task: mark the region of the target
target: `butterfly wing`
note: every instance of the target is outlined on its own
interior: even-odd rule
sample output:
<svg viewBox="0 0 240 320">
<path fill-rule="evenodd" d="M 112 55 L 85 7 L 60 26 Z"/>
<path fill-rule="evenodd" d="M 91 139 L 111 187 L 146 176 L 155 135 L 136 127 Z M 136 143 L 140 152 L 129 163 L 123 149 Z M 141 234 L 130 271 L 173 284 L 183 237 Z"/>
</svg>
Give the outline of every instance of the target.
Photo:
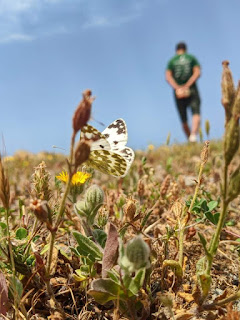
<svg viewBox="0 0 240 320">
<path fill-rule="evenodd" d="M 102 133 L 95 128 L 90 125 L 86 125 L 82 128 L 81 132 L 80 139 L 84 139 L 91 142 L 91 150 L 111 150 L 111 148 L 110 144 Z"/>
<path fill-rule="evenodd" d="M 91 150 L 89 158 L 87 162 L 89 166 L 98 170 L 104 173 L 117 177 L 124 177 L 127 173 L 134 159 L 134 153 L 132 149 L 127 147 L 126 146 L 128 136 L 127 131 L 126 122 L 122 119 L 117 119 L 111 124 L 101 133 L 95 128 L 89 125 L 84 126 L 81 131 L 81 138 L 91 142 Z"/>
<path fill-rule="evenodd" d="M 102 133 L 102 134 L 106 139 L 109 143 L 112 151 L 116 151 L 124 148 L 127 142 L 128 136 L 126 124 L 124 120 L 122 119 L 117 119 L 106 128 Z"/>
<path fill-rule="evenodd" d="M 127 174 L 128 168 L 128 164 L 124 157 L 114 152 L 107 150 L 94 150 L 90 152 L 90 155 L 87 163 L 89 166 L 102 172 L 113 176 L 116 177 L 123 177 Z"/>
</svg>

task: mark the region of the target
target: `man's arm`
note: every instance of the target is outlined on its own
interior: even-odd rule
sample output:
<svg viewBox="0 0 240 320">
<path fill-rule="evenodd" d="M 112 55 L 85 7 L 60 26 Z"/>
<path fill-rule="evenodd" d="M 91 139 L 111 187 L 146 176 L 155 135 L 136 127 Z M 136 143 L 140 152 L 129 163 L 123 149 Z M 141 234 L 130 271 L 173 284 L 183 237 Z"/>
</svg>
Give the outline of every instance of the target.
<svg viewBox="0 0 240 320">
<path fill-rule="evenodd" d="M 178 89 L 180 86 L 177 84 L 172 75 L 172 71 L 170 70 L 166 70 L 165 77 L 167 82 L 171 85 L 174 90 Z"/>
<path fill-rule="evenodd" d="M 184 85 L 184 87 L 189 88 L 193 85 L 200 76 L 201 74 L 200 66 L 194 66 L 193 69 L 193 73 L 191 77 L 189 79 Z"/>
</svg>

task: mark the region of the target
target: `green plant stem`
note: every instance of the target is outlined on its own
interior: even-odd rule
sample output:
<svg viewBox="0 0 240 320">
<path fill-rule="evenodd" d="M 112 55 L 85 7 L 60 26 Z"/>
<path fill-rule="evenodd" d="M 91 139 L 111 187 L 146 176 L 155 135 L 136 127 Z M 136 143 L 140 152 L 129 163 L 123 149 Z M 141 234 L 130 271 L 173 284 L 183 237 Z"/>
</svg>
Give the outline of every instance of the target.
<svg viewBox="0 0 240 320">
<path fill-rule="evenodd" d="M 71 168 L 72 167 L 73 155 L 75 139 L 76 134 L 73 132 L 71 140 L 70 154 L 69 163 L 69 176 L 65 191 L 63 196 L 56 220 L 55 226 L 51 231 L 50 244 L 48 256 L 46 272 L 47 272 L 47 276 L 49 277 L 50 273 L 50 269 L 52 258 L 53 250 L 57 231 L 62 219 L 63 215 L 64 215 L 65 207 L 66 200 L 70 189 L 72 177 L 73 175 Z"/>
<path fill-rule="evenodd" d="M 194 196 L 193 197 L 188 211 L 190 212 L 188 213 L 191 213 L 196 199 L 200 186 L 201 182 L 202 173 L 204 165 L 205 164 L 201 163 L 199 171 L 197 184 L 195 188 Z"/>
<path fill-rule="evenodd" d="M 180 219 L 181 219 L 180 223 L 179 224 L 179 263 L 182 268 L 183 266 L 183 261 L 184 243 L 184 235 L 185 231 L 186 223 L 184 220 L 186 213 L 184 210 L 183 213 Z M 191 202 L 188 212 L 191 214 L 192 210 L 193 207 L 199 190 L 201 182 L 201 178 L 204 164 L 202 163 L 201 163 L 198 176 L 198 181 L 196 186 L 195 189 L 194 195 Z"/>
<path fill-rule="evenodd" d="M 228 167 L 225 163 L 224 170 L 224 174 L 223 189 L 223 193 L 222 208 L 217 226 L 216 232 L 215 232 L 209 248 L 209 254 L 207 268 L 207 274 L 210 275 L 213 259 L 216 253 L 218 246 L 221 232 L 226 218 L 227 212 L 228 203 L 226 199 L 227 195 L 227 189 L 228 177 L 227 175 L 228 171 Z"/>
<path fill-rule="evenodd" d="M 179 263 L 182 268 L 183 266 L 183 259 L 184 243 L 184 236 L 185 226 L 181 226 L 181 228 L 179 232 Z"/>
<path fill-rule="evenodd" d="M 10 260 L 12 272 L 13 278 L 13 282 L 12 280 L 13 286 L 13 290 L 14 304 L 15 310 L 17 314 L 16 316 L 18 315 L 17 298 L 17 289 L 15 283 L 15 278 L 16 272 L 14 258 L 12 245 L 11 240 L 10 232 L 9 219 L 9 215 L 10 213 L 9 208 L 6 208 L 5 210 L 6 216 L 7 234 L 9 250 Z"/>
</svg>

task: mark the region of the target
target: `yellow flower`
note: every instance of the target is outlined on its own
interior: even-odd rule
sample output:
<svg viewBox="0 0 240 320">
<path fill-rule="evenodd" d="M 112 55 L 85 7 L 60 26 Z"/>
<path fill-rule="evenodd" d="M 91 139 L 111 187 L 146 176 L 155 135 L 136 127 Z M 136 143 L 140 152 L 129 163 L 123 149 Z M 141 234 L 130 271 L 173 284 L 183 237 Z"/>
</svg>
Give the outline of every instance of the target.
<svg viewBox="0 0 240 320">
<path fill-rule="evenodd" d="M 3 158 L 3 161 L 6 162 L 10 162 L 15 160 L 13 156 L 7 156 Z"/>
<path fill-rule="evenodd" d="M 73 175 L 71 183 L 73 184 L 71 185 L 76 185 L 83 184 L 89 179 L 91 175 L 88 173 L 78 171 Z M 65 183 L 67 183 L 69 178 L 69 176 L 67 172 L 63 171 L 57 176 L 56 177 L 57 179 Z"/>
<path fill-rule="evenodd" d="M 149 144 L 151 145 L 148 145 L 148 150 L 151 151 L 155 149 L 155 146 L 153 144 Z"/>
</svg>

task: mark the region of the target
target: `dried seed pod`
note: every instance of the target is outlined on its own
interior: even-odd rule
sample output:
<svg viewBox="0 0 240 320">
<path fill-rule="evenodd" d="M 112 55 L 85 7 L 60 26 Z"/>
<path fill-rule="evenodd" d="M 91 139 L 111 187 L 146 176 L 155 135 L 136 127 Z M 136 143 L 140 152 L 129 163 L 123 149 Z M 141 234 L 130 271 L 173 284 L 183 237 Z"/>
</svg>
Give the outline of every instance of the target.
<svg viewBox="0 0 240 320">
<path fill-rule="evenodd" d="M 240 164 L 230 177 L 230 180 L 228 190 L 228 196 L 227 200 L 228 202 L 234 200 L 240 193 Z"/>
<path fill-rule="evenodd" d="M 224 141 L 224 154 L 226 165 L 228 166 L 233 158 L 239 147 L 239 128 L 238 119 L 237 119 L 234 117 L 232 117 L 228 123 L 227 123 L 225 132 Z"/>
<path fill-rule="evenodd" d="M 49 218 L 50 214 L 49 209 L 47 202 L 47 201 L 39 199 L 31 199 L 30 202 L 30 208 L 39 221 L 44 222 L 49 222 Z"/>
<path fill-rule="evenodd" d="M 0 156 L 0 198 L 2 202 L 5 209 L 7 209 L 9 208 L 10 192 L 9 182 L 8 178 L 5 174 L 5 170 L 4 170 L 2 162 L 1 155 Z"/>
<path fill-rule="evenodd" d="M 160 189 L 160 194 L 161 196 L 165 196 L 167 192 L 170 185 L 171 178 L 170 175 L 167 175 L 163 181 Z"/>
<path fill-rule="evenodd" d="M 234 100 L 235 92 L 235 88 L 231 71 L 228 66 L 229 66 L 229 61 L 226 61 L 226 60 L 222 62 L 223 67 L 222 78 L 221 86 L 222 88 L 222 103 L 225 109 L 226 123 L 230 120 L 232 113 L 232 104 Z"/>
<path fill-rule="evenodd" d="M 180 219 L 181 216 L 183 211 L 184 207 L 183 203 L 179 200 L 175 202 L 174 203 L 171 209 L 171 210 L 174 214 L 176 219 Z"/>
<path fill-rule="evenodd" d="M 73 120 L 72 124 L 74 132 L 75 135 L 84 125 L 86 125 L 89 119 L 91 114 L 91 110 L 92 102 L 93 102 L 95 98 L 90 96 L 93 94 L 92 93 L 91 90 L 88 89 L 83 92 L 83 98 L 76 110 L 73 116 Z"/>
<path fill-rule="evenodd" d="M 75 151 L 74 155 L 75 161 L 74 159 L 75 171 L 76 171 L 78 167 L 86 161 L 88 160 L 90 153 L 91 150 L 90 145 L 88 142 L 80 140 L 77 145 Z"/>
<path fill-rule="evenodd" d="M 137 189 L 138 195 L 140 198 L 144 196 L 145 190 L 145 186 L 142 179 L 141 178 L 138 182 L 138 186 Z"/>
<path fill-rule="evenodd" d="M 132 221 L 136 212 L 136 200 L 131 198 L 129 199 L 128 199 L 126 204 L 124 205 L 123 209 L 124 213 L 124 217 L 126 221 Z"/>
<path fill-rule="evenodd" d="M 205 141 L 205 143 L 200 156 L 201 160 L 201 161 L 203 165 L 207 162 L 209 153 L 209 141 Z"/>
</svg>

